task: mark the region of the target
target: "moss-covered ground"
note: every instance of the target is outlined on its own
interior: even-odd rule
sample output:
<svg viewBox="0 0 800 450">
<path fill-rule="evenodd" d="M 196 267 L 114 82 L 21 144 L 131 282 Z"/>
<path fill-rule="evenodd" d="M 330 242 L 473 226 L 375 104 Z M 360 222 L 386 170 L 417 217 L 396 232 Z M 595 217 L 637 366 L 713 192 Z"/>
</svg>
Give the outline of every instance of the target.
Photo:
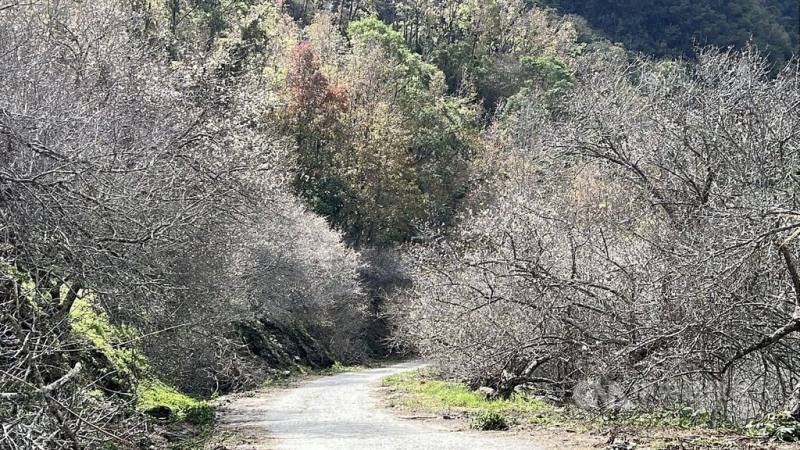
<svg viewBox="0 0 800 450">
<path fill-rule="evenodd" d="M 70 319 L 72 330 L 78 335 L 83 337 L 95 348 L 104 354 L 113 365 L 113 369 L 131 379 L 133 383 L 136 410 L 143 412 L 154 410 L 159 408 L 166 413 L 165 419 L 170 422 L 184 422 L 208 428 L 214 421 L 214 408 L 205 399 L 197 399 L 182 393 L 155 377 L 145 356 L 137 351 L 135 344 L 137 333 L 134 328 L 112 324 L 107 316 L 95 303 L 95 296 L 91 293 L 84 293 L 75 302 L 70 311 Z"/>
</svg>

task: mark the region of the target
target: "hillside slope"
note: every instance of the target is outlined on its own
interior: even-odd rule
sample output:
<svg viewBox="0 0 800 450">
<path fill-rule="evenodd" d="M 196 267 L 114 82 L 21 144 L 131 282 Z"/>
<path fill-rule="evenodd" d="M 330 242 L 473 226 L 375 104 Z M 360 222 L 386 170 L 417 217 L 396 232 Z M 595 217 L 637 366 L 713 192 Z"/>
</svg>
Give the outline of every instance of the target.
<svg viewBox="0 0 800 450">
<path fill-rule="evenodd" d="M 737 0 L 729 1 L 715 0 L 702 2 L 683 0 L 608 1 L 544 0 L 545 4 L 566 12 L 583 16 L 591 26 L 605 34 L 611 40 L 621 42 L 631 50 L 645 52 L 659 57 L 692 55 L 695 45 L 733 46 L 740 48 L 751 40 L 760 49 L 769 53 L 772 61 L 778 63 L 785 62 L 797 51 L 800 40 L 800 6 L 796 0 Z"/>
</svg>

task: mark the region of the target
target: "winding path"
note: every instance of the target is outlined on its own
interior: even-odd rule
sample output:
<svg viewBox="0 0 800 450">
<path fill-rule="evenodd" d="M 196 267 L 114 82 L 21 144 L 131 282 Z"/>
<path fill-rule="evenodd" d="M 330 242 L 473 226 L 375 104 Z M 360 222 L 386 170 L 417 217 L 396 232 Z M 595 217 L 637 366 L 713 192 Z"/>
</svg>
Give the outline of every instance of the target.
<svg viewBox="0 0 800 450">
<path fill-rule="evenodd" d="M 400 418 L 381 408 L 373 394 L 383 377 L 422 366 L 417 362 L 407 362 L 386 367 L 319 378 L 275 394 L 258 394 L 252 397 L 241 397 L 227 405 L 221 419 L 224 429 L 234 430 L 247 436 L 232 446 L 235 450 L 273 449 L 309 450 L 314 449 L 404 449 L 423 450 L 427 449 L 464 450 L 476 449 L 487 450 L 536 450 L 530 443 L 488 433 L 452 431 L 416 421 Z"/>
</svg>

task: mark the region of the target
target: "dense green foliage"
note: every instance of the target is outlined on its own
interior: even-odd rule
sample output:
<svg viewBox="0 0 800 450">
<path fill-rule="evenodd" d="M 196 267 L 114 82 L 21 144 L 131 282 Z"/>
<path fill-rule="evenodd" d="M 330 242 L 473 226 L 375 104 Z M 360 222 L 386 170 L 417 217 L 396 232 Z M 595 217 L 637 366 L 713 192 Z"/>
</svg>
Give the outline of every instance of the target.
<svg viewBox="0 0 800 450">
<path fill-rule="evenodd" d="M 349 23 L 348 34 L 351 44 L 343 61 L 325 53 L 324 44 L 340 38 L 324 19 L 312 25 L 319 35 L 295 47 L 288 77 L 289 107 L 287 113 L 289 128 L 296 138 L 299 167 L 296 180 L 298 192 L 336 227 L 344 231 L 350 242 L 357 246 L 384 246 L 407 240 L 416 234 L 418 228 L 428 223 L 447 224 L 452 223 L 459 200 L 464 195 L 467 163 L 476 144 L 477 124 L 474 109 L 462 100 L 445 94 L 441 72 L 408 49 L 400 34 L 374 18 Z"/>
<path fill-rule="evenodd" d="M 464 94 L 475 93 L 490 112 L 502 101 L 514 95 L 527 85 L 544 81 L 552 83 L 568 78 L 568 73 L 557 73 L 552 71 L 553 66 L 562 66 L 580 50 L 576 45 L 578 33 L 574 23 L 542 9 L 536 8 L 521 0 L 449 0 L 441 2 L 425 1 L 394 2 L 394 13 L 390 20 L 401 32 L 408 46 L 436 65 L 444 72 L 450 91 Z"/>
</svg>

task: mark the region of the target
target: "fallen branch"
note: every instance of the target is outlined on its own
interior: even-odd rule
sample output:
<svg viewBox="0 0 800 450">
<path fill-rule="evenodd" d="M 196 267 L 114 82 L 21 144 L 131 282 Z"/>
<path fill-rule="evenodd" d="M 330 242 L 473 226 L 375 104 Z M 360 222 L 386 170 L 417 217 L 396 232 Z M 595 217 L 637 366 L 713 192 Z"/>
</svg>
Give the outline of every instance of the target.
<svg viewBox="0 0 800 450">
<path fill-rule="evenodd" d="M 0 400 L 4 400 L 11 401 L 43 397 L 60 388 L 72 378 L 79 373 L 81 367 L 81 363 L 77 363 L 69 372 L 59 379 L 43 387 L 31 392 L 5 393 L 0 393 Z"/>
<path fill-rule="evenodd" d="M 719 373 L 723 374 L 736 362 L 746 356 L 754 352 L 768 347 L 779 341 L 788 335 L 794 332 L 800 331 L 800 318 L 796 312 L 792 320 L 792 321 L 788 323 L 768 336 L 765 337 L 758 342 L 753 344 L 746 348 L 737 352 L 723 367 Z"/>
</svg>

